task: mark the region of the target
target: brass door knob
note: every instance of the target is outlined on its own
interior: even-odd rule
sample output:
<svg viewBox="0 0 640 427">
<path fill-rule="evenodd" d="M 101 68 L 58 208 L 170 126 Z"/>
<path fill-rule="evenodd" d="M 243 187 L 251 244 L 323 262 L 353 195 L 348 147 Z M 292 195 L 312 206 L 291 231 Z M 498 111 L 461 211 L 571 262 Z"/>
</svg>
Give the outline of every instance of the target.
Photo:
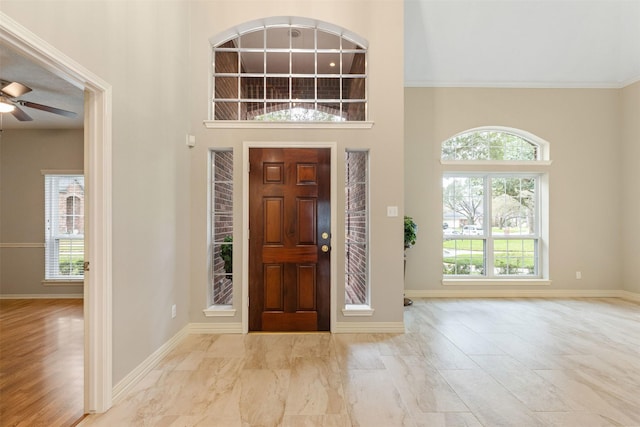
<svg viewBox="0 0 640 427">
<path fill-rule="evenodd" d="M 321 236 L 323 239 L 327 239 L 329 238 L 329 234 L 327 232 L 323 232 Z"/>
<path fill-rule="evenodd" d="M 321 249 L 323 253 L 324 251 L 325 253 L 329 251 L 329 246 L 327 245 L 322 245 Z"/>
</svg>

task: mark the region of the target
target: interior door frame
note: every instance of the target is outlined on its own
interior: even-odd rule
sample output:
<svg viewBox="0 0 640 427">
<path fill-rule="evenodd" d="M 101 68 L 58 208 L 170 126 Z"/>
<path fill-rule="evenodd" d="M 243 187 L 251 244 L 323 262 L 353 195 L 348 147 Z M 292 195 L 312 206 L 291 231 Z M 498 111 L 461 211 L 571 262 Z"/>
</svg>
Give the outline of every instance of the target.
<svg viewBox="0 0 640 427">
<path fill-rule="evenodd" d="M 243 187 L 243 213 L 242 228 L 243 232 L 242 259 L 242 329 L 245 334 L 249 332 L 249 253 L 248 235 L 249 225 L 249 148 L 329 148 L 331 165 L 330 180 L 331 225 L 330 230 L 331 234 L 330 247 L 336 248 L 337 223 L 337 142 L 314 142 L 291 141 L 287 142 L 243 141 L 242 177 Z M 334 248 L 330 261 L 330 330 L 333 331 L 336 320 L 336 312 L 337 256 Z"/>
<path fill-rule="evenodd" d="M 102 413 L 112 406 L 112 249 L 112 132 L 111 128 L 112 106 L 112 90 L 111 85 L 0 11 L 0 40 L 33 62 L 62 78 L 84 91 L 84 159 L 85 193 L 85 260 L 90 262 L 90 271 L 85 277 L 83 289 L 84 297 L 84 413 Z"/>
</svg>

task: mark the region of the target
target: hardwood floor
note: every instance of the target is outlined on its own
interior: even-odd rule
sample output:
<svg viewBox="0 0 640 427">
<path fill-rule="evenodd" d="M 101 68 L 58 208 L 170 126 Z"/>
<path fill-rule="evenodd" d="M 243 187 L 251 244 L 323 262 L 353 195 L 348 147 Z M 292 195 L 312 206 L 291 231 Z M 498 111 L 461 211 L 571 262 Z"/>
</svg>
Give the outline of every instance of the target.
<svg viewBox="0 0 640 427">
<path fill-rule="evenodd" d="M 74 425 L 83 415 L 83 350 L 83 301 L 79 299 L 33 299 L 29 300 L 0 300 L 0 426 L 44 426 L 49 427 Z"/>
<path fill-rule="evenodd" d="M 438 426 L 578 426 L 640 426 L 640 305 L 618 299 L 415 299 L 413 306 L 405 307 L 406 334 L 293 334 L 190 335 L 152 370 L 132 391 L 105 414 L 87 416 L 80 426 L 290 426 L 364 426 L 369 427 Z"/>
</svg>

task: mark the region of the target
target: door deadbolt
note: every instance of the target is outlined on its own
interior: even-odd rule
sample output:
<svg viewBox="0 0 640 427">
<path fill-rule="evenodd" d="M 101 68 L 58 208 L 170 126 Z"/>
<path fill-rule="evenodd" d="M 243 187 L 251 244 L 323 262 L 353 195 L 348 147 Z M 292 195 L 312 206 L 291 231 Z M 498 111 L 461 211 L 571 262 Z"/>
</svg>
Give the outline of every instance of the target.
<svg viewBox="0 0 640 427">
<path fill-rule="evenodd" d="M 329 234 L 327 232 L 323 232 L 321 236 L 323 239 L 327 239 L 329 238 Z"/>
<path fill-rule="evenodd" d="M 325 253 L 329 251 L 329 246 L 327 245 L 322 245 L 321 249 L 323 253 L 324 251 Z"/>
</svg>

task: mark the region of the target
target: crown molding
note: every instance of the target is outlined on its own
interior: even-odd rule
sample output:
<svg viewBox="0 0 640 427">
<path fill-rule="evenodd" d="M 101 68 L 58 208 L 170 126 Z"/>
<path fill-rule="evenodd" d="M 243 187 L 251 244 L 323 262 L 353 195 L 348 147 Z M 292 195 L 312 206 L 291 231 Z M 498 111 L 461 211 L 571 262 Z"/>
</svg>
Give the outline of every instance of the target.
<svg viewBox="0 0 640 427">
<path fill-rule="evenodd" d="M 483 82 L 455 81 L 414 80 L 410 81 L 405 81 L 404 88 L 484 88 L 507 89 L 620 89 L 628 85 L 640 80 L 640 77 L 620 82 L 538 82 L 534 81 L 528 82 L 491 81 Z"/>
</svg>

